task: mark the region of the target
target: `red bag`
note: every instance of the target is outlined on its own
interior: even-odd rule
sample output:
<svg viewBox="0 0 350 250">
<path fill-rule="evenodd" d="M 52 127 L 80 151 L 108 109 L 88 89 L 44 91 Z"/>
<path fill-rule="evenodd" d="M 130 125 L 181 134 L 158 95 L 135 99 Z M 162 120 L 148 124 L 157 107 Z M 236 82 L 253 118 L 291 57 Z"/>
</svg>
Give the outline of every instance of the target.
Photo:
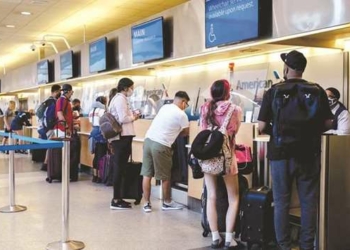
<svg viewBox="0 0 350 250">
<path fill-rule="evenodd" d="M 238 168 L 239 173 L 242 174 L 246 175 L 252 173 L 254 168 L 252 155 L 251 150 L 252 149 L 248 146 L 240 144 L 236 144 L 235 147 L 235 154 L 237 162 Z"/>
</svg>

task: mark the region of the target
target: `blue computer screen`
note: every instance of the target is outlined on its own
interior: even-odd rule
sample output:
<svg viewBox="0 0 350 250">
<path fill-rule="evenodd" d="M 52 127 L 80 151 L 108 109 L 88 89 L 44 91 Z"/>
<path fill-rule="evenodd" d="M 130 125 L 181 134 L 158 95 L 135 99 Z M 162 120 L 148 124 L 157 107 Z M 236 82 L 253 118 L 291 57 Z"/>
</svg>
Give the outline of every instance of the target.
<svg viewBox="0 0 350 250">
<path fill-rule="evenodd" d="M 73 55 L 72 51 L 69 51 L 65 53 L 60 55 L 60 76 L 61 80 L 63 80 L 68 79 L 73 77 Z"/>
<path fill-rule="evenodd" d="M 37 63 L 37 80 L 38 84 L 45 84 L 49 82 L 49 64 L 48 60 L 44 60 Z"/>
<path fill-rule="evenodd" d="M 90 73 L 106 70 L 106 47 L 107 41 L 105 37 L 103 38 L 98 40 L 90 44 L 89 49 L 89 59 Z"/>
<path fill-rule="evenodd" d="M 206 48 L 229 44 L 237 43 L 246 40 L 256 38 L 259 36 L 259 0 L 205 0 L 205 42 Z"/>
<path fill-rule="evenodd" d="M 132 53 L 133 63 L 137 63 L 149 61 L 157 59 L 161 59 L 164 58 L 164 50 L 163 29 L 163 17 L 158 18 L 136 26 L 133 26 L 131 30 L 132 40 Z"/>
</svg>

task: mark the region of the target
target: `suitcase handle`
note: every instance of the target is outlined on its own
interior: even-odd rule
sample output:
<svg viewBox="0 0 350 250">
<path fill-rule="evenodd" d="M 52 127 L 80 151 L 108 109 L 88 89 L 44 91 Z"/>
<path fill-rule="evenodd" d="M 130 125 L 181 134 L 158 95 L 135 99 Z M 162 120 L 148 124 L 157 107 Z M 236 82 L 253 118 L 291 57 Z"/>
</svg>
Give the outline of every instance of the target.
<svg viewBox="0 0 350 250">
<path fill-rule="evenodd" d="M 269 190 L 269 187 L 265 186 L 263 186 L 257 189 L 257 191 L 260 191 L 258 192 L 263 191 Z"/>
</svg>

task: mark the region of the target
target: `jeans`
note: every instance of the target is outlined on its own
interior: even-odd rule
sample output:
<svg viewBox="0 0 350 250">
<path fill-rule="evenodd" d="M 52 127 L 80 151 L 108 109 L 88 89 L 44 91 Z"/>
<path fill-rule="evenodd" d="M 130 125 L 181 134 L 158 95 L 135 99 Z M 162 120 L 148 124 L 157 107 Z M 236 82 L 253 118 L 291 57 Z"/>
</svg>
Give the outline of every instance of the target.
<svg viewBox="0 0 350 250">
<path fill-rule="evenodd" d="M 125 169 L 129 158 L 131 154 L 132 146 L 132 136 L 122 136 L 121 135 L 120 140 L 114 140 L 111 144 L 113 148 L 113 153 L 111 156 L 111 163 L 113 170 L 113 190 L 114 188 L 113 199 L 117 200 L 122 199 L 124 195 L 124 191 L 122 186 L 123 178 L 125 174 Z"/>
<path fill-rule="evenodd" d="M 275 207 L 274 210 L 274 221 L 277 241 L 282 249 L 290 249 L 291 245 L 289 218 L 289 210 L 293 180 L 295 177 L 301 208 L 301 220 L 300 245 L 302 249 L 314 249 L 314 240 L 316 231 L 317 215 L 319 199 L 320 162 L 320 157 L 318 156 L 307 162 L 301 162 L 294 158 L 286 160 L 270 160 L 271 168 L 273 195 Z"/>
</svg>

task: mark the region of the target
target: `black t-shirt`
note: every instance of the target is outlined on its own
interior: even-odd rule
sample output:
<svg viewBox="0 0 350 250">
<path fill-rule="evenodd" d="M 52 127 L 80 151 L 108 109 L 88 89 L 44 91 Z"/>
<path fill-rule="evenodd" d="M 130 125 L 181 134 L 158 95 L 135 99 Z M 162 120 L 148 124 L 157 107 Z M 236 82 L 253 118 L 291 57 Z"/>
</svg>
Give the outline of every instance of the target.
<svg viewBox="0 0 350 250">
<path fill-rule="evenodd" d="M 306 138 L 304 140 L 297 143 L 281 146 L 283 147 L 276 147 L 272 133 L 268 132 L 270 135 L 270 140 L 268 146 L 267 158 L 271 160 L 280 160 L 294 158 L 294 157 L 303 159 L 310 158 L 320 152 L 321 140 L 321 132 L 314 136 Z M 272 103 L 274 99 L 273 97 L 275 89 L 275 86 L 272 86 L 265 94 L 263 98 L 262 104 L 260 110 L 258 120 L 261 121 L 266 122 L 268 127 L 267 131 L 272 131 L 273 122 L 273 118 Z M 329 119 L 333 119 L 333 115 L 331 111 L 328 103 L 328 99 L 325 91 L 323 90 L 321 94 L 320 101 L 320 113 L 319 121 L 320 119 L 319 127 L 315 127 L 313 131 L 310 131 L 310 134 L 315 131 L 323 131 L 324 122 Z M 285 83 L 295 83 L 302 82 L 306 83 L 307 81 L 300 79 L 290 79 L 285 81 Z"/>
</svg>

